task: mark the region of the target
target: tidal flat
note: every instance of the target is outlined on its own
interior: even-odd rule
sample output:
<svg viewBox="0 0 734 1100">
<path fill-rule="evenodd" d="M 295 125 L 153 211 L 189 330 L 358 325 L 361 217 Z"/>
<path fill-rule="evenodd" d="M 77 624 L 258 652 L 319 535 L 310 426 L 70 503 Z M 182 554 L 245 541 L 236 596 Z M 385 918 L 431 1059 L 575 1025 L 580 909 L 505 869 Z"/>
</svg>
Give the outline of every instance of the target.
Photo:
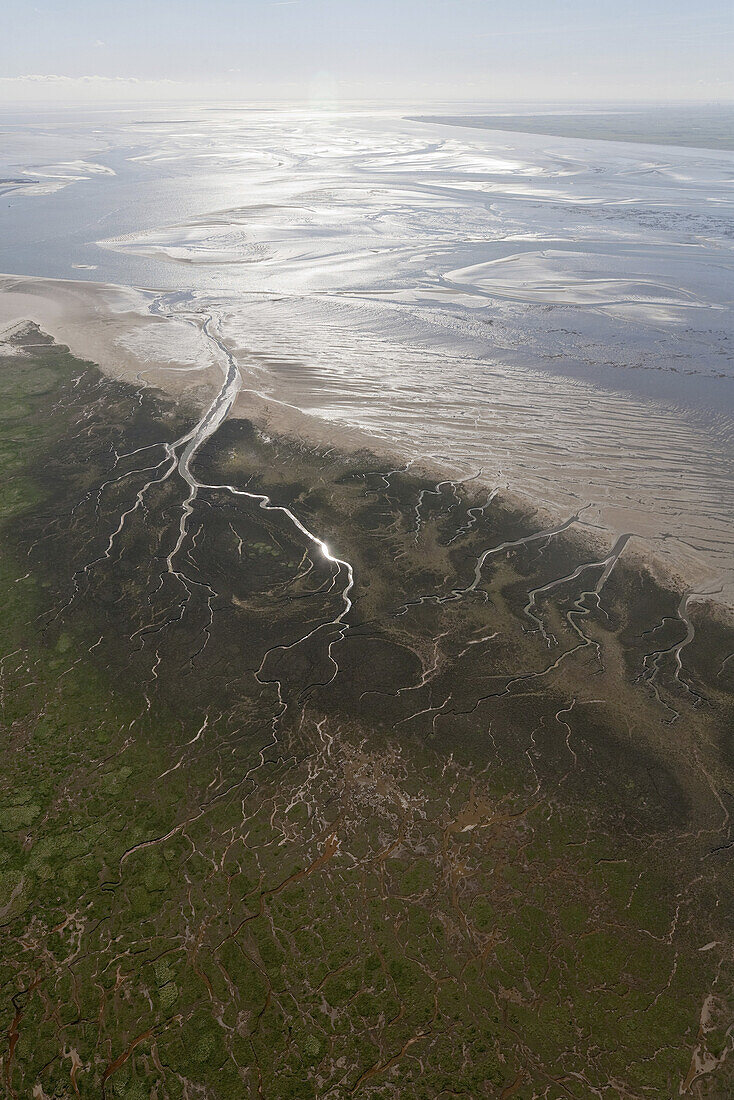
<svg viewBox="0 0 734 1100">
<path fill-rule="evenodd" d="M 369 452 L 343 453 L 264 433 L 248 420 L 227 420 L 181 465 L 201 413 L 156 391 L 109 378 L 30 325 L 15 327 L 0 355 L 3 428 L 0 521 L 2 768 L 0 814 L 2 1085 L 8 1097 L 240 1098 L 453 1097 L 727 1097 L 732 1093 L 732 792 L 734 788 L 734 628 L 721 606 L 693 600 L 626 546 L 521 507 L 512 498 L 386 466 Z"/>
<path fill-rule="evenodd" d="M 203 330 L 204 320 L 238 362 L 244 391 L 230 415 L 268 423 L 271 435 L 305 434 L 316 443 L 350 449 L 356 436 L 397 465 L 423 459 L 455 479 L 477 475 L 565 516 L 585 503 L 584 522 L 640 542 L 699 595 L 709 593 L 734 607 L 734 262 L 732 248 L 734 156 L 731 151 L 460 127 L 408 120 L 397 110 L 225 110 L 189 103 L 184 111 L 150 108 L 42 116 L 26 109 L 2 111 L 0 238 L 3 242 L 0 326 L 30 317 L 63 344 L 117 378 L 146 381 L 177 396 L 185 389 L 219 387 L 223 355 Z M 705 133 L 700 114 L 647 110 L 638 132 L 652 143 L 667 124 Z M 596 112 L 592 134 L 602 137 L 604 119 L 621 122 L 620 112 Z"/>
</svg>

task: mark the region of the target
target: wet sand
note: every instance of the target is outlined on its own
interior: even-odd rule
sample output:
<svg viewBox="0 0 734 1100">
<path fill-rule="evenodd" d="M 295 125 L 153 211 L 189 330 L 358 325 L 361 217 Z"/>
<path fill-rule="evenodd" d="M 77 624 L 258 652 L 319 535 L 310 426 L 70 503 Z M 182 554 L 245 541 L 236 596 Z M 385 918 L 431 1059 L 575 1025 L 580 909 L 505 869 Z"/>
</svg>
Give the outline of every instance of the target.
<svg viewBox="0 0 734 1100">
<path fill-rule="evenodd" d="M 734 601 L 734 378 L 732 371 L 734 268 L 730 229 L 734 201 L 731 152 L 489 131 L 407 121 L 393 112 L 203 111 L 193 108 L 183 118 L 158 111 L 75 119 L 73 126 L 19 116 L 10 122 L 0 164 L 7 188 L 0 214 L 7 269 L 24 276 L 36 313 L 16 297 L 1 306 L 8 318 L 34 316 L 62 340 L 115 376 L 146 380 L 202 408 L 215 392 L 230 352 L 243 374 L 242 390 L 231 412 L 309 440 L 372 450 L 517 494 L 563 518 L 581 509 L 588 529 L 630 536 L 695 592 Z"/>
<path fill-rule="evenodd" d="M 400 403 L 391 402 L 393 423 L 382 421 L 383 405 L 370 406 L 370 385 L 338 385 L 327 375 L 321 388 L 318 371 L 297 361 L 287 362 L 266 351 L 268 330 L 250 332 L 247 346 L 223 335 L 229 331 L 227 310 L 217 313 L 186 297 L 181 304 L 155 292 L 89 283 L 4 276 L 0 278 L 0 325 L 4 328 L 31 318 L 80 357 L 94 361 L 111 377 L 156 388 L 197 409 L 205 408 L 219 391 L 229 354 L 234 355 L 242 376 L 241 388 L 227 415 L 253 420 L 265 430 L 302 440 L 309 445 L 378 452 L 393 465 L 472 483 L 477 490 L 499 490 L 553 522 L 578 513 L 580 528 L 611 541 L 623 534 L 630 536 L 626 554 L 654 563 L 660 574 L 698 600 L 715 599 L 734 607 L 734 547 L 725 500 L 734 495 L 734 482 L 716 480 L 717 471 L 701 470 L 698 492 L 676 501 L 675 483 L 688 460 L 679 420 L 654 419 L 630 402 L 628 423 L 620 432 L 619 399 L 609 406 L 610 423 L 604 426 L 604 395 L 574 387 L 579 417 L 596 417 L 600 450 L 593 458 L 582 453 L 576 458 L 565 442 L 553 455 L 552 421 L 541 430 L 543 411 L 522 403 L 528 388 L 522 373 L 500 375 L 503 383 L 488 398 L 485 456 L 469 450 L 463 436 L 467 427 L 475 441 L 477 419 L 467 424 L 464 411 L 449 404 L 428 406 L 406 388 Z M 670 516 L 645 497 L 644 479 L 639 479 L 639 496 L 628 495 L 635 463 L 644 463 L 645 436 L 654 433 L 655 492 L 669 495 Z M 620 488 L 615 486 L 615 466 L 628 450 L 631 459 Z M 440 438 L 454 435 L 455 448 L 430 447 L 435 426 Z M 669 470 L 660 465 L 661 442 L 671 432 Z M 720 527 L 715 526 L 707 501 L 722 509 Z M 707 539 L 718 547 L 715 559 L 701 552 Z M 439 384 L 440 355 L 429 362 Z M 566 432 L 572 407 L 563 408 Z M 701 545 L 696 517 L 706 535 Z"/>
<path fill-rule="evenodd" d="M 193 397 L 203 404 L 219 387 L 220 368 L 209 341 L 199 335 L 192 326 L 158 317 L 150 312 L 151 295 L 121 286 L 76 282 L 72 280 L 49 280 L 0 275 L 0 328 L 5 329 L 32 320 L 69 348 L 76 357 L 96 362 L 109 376 L 141 384 L 159 386 L 176 397 Z"/>
</svg>

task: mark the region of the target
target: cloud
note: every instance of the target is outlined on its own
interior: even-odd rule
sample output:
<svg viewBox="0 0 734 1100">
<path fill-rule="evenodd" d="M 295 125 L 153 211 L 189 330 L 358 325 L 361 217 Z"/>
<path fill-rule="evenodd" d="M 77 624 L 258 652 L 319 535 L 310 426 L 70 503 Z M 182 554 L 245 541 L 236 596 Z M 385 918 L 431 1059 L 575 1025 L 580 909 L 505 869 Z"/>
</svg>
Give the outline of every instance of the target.
<svg viewBox="0 0 734 1100">
<path fill-rule="evenodd" d="M 25 74 L 11 77 L 0 76 L 0 85 L 31 83 L 58 83 L 66 85 L 85 84 L 119 85 L 123 84 L 140 85 L 179 85 L 181 82 L 166 78 L 159 78 L 151 80 L 146 80 L 130 76 L 105 76 L 98 74 L 83 75 L 74 77 L 60 74 Z"/>
<path fill-rule="evenodd" d="M 190 86 L 182 82 L 166 78 L 148 80 L 130 76 L 106 76 L 99 74 L 76 75 L 28 73 L 16 76 L 0 76 L 0 102 L 17 104 L 30 102 L 59 104 L 86 101 L 104 101 L 156 99 L 179 99 L 182 94 L 191 94 Z"/>
</svg>

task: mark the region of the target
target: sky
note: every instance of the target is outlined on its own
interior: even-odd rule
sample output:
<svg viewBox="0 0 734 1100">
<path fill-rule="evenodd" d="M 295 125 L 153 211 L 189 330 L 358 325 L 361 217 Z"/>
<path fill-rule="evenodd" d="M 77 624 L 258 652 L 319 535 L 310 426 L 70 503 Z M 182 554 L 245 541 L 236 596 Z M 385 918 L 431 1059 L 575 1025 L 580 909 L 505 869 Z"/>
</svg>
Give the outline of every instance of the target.
<svg viewBox="0 0 734 1100">
<path fill-rule="evenodd" d="M 734 101 L 734 3 L 726 0 L 604 0 L 138 0 L 25 0 L 13 8 L 12 32 L 0 36 L 0 102 L 142 99 L 180 99 L 321 102 L 334 103 L 362 100 L 425 102 L 605 100 Z"/>
</svg>

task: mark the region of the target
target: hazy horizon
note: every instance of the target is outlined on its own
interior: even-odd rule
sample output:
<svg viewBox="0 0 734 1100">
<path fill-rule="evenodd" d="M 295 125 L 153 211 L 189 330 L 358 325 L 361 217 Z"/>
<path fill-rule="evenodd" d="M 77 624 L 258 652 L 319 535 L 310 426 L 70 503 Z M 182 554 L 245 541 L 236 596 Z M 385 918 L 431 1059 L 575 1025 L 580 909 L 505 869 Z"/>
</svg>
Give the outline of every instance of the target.
<svg viewBox="0 0 734 1100">
<path fill-rule="evenodd" d="M 483 0 L 424 3 L 413 0 L 256 0 L 177 3 L 167 0 L 151 5 L 134 0 L 125 3 L 49 0 L 14 14 L 14 33 L 0 44 L 0 102 L 51 103 L 132 101 L 233 100 L 339 104 L 357 101 L 457 102 L 471 100 L 503 102 L 702 102 L 734 99 L 731 57 L 734 40 L 734 10 L 719 0 L 704 0 L 694 15 L 683 1 L 610 5 L 596 1 L 567 0 L 549 7 L 547 0 L 529 0 L 512 8 Z"/>
</svg>

